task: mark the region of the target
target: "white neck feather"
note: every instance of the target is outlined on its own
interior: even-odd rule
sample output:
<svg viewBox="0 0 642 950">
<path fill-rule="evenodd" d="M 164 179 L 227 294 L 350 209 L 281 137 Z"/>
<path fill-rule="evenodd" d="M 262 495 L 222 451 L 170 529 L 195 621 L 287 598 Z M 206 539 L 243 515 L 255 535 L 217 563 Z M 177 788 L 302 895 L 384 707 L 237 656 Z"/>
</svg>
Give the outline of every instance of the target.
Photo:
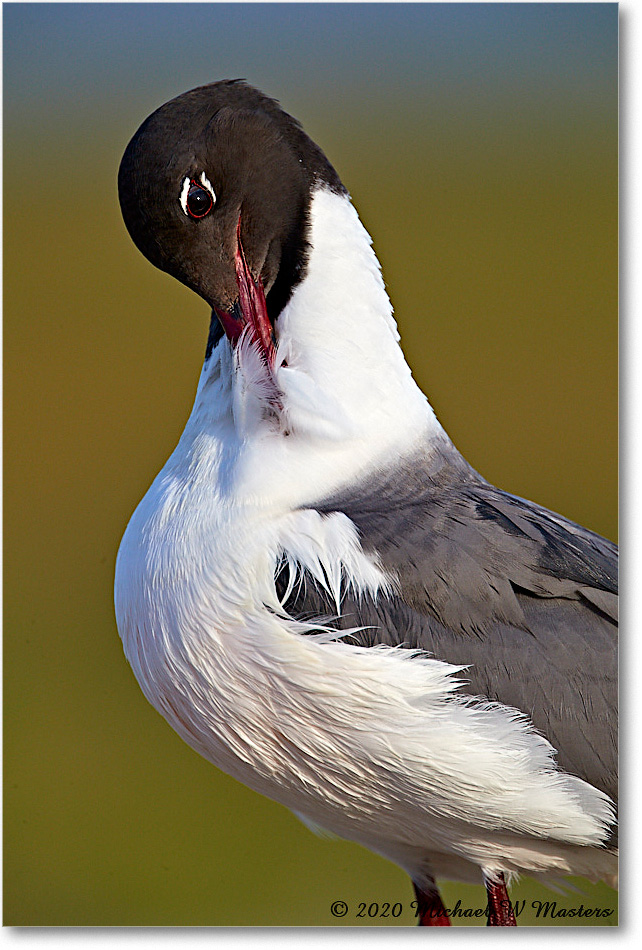
<svg viewBox="0 0 642 950">
<path fill-rule="evenodd" d="M 322 189 L 313 198 L 311 209 L 311 253 L 307 274 L 278 320 L 277 330 L 288 366 L 279 373 L 288 397 L 288 411 L 293 425 L 301 431 L 337 439 L 372 438 L 380 443 L 397 434 L 400 425 L 406 435 L 417 429 L 424 429 L 433 412 L 415 383 L 399 344 L 399 335 L 371 240 L 348 198 Z"/>
<path fill-rule="evenodd" d="M 204 367 L 186 437 L 209 430 L 234 446 L 234 489 L 249 497 L 300 504 L 318 499 L 383 462 L 399 456 L 442 431 L 427 400 L 414 381 L 399 344 L 399 336 L 372 243 L 348 197 L 321 188 L 313 196 L 310 218 L 310 256 L 306 274 L 276 322 L 278 344 L 275 379 L 282 394 L 283 409 L 276 414 L 269 398 L 275 391 L 253 346 L 240 344 L 233 355 L 227 340 L 223 338 Z"/>
</svg>

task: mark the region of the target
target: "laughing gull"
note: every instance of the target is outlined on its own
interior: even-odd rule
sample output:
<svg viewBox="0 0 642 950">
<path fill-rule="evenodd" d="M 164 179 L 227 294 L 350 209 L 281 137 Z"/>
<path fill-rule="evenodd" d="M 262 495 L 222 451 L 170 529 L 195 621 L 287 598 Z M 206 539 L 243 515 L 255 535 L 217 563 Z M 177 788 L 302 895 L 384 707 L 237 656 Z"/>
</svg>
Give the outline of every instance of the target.
<svg viewBox="0 0 642 950">
<path fill-rule="evenodd" d="M 146 697 L 188 744 L 223 771 L 291 809 L 308 825 L 360 843 L 403 867 L 413 880 L 424 926 L 448 924 L 434 878 L 487 884 L 489 925 L 515 925 L 505 886 L 520 872 L 548 882 L 570 874 L 615 883 L 617 548 L 563 517 L 491 486 L 464 460 L 443 430 L 405 362 L 377 258 L 347 192 L 324 153 L 277 103 L 242 81 L 224 81 L 194 89 L 164 104 L 143 123 L 125 150 L 118 177 L 123 217 L 133 241 L 150 261 L 198 293 L 212 309 L 212 322 L 194 407 L 178 445 L 131 518 L 118 553 L 115 590 L 117 620 L 126 655 Z"/>
</svg>

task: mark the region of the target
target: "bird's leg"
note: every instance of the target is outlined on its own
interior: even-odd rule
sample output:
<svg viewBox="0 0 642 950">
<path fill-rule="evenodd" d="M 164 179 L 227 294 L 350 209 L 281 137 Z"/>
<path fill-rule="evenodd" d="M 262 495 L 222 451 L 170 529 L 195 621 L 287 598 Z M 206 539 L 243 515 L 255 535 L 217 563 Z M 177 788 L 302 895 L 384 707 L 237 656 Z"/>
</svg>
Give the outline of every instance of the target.
<svg viewBox="0 0 642 950">
<path fill-rule="evenodd" d="M 424 879 L 424 883 L 421 888 L 413 882 L 418 908 L 419 926 L 450 926 L 451 924 L 434 879 Z"/>
<path fill-rule="evenodd" d="M 489 912 L 487 922 L 487 926 L 516 926 L 516 922 L 511 903 L 509 898 L 505 881 L 504 874 L 500 872 L 491 879 L 490 877 L 485 877 L 485 881 L 488 898 L 488 906 Z"/>
</svg>

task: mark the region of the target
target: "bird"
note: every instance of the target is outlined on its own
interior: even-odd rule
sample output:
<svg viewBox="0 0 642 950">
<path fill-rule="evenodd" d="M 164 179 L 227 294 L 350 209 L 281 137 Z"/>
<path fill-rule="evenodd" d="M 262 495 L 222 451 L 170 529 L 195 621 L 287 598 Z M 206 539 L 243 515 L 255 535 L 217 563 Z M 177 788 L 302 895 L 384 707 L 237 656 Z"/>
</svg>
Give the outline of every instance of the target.
<svg viewBox="0 0 642 950">
<path fill-rule="evenodd" d="M 278 102 L 242 80 L 222 80 L 190 90 L 165 103 L 144 121 L 126 148 L 117 176 L 120 204 L 127 232 L 144 257 L 198 294 L 211 310 L 210 332 L 192 411 L 179 442 L 132 516 L 120 544 L 115 571 L 115 616 L 126 656 L 146 698 L 195 752 L 252 789 L 286 806 L 311 828 L 356 842 L 404 868 L 413 883 L 421 926 L 450 926 L 436 879 L 486 884 L 488 926 L 516 925 L 507 887 L 521 874 L 552 884 L 571 874 L 615 884 L 617 877 L 617 547 L 562 516 L 490 485 L 457 451 L 410 372 L 373 244 L 339 175 L 323 152 Z"/>
</svg>

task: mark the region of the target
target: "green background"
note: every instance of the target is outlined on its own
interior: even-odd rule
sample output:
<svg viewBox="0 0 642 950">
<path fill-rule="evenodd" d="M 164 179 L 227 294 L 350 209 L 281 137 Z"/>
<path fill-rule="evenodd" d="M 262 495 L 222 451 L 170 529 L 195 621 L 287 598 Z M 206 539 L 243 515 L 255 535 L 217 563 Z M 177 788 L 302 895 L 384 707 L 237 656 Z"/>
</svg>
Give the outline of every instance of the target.
<svg viewBox="0 0 642 950">
<path fill-rule="evenodd" d="M 200 299 L 144 261 L 122 226 L 116 196 L 117 165 L 128 139 L 151 110 L 188 87 L 240 75 L 282 101 L 322 146 L 348 186 L 375 242 L 413 371 L 460 450 L 487 479 L 615 538 L 617 526 L 617 5 L 19 5 L 5 4 L 4 266 L 5 496 L 5 923 L 17 925 L 303 925 L 412 924 L 410 882 L 399 869 L 353 844 L 316 838 L 286 811 L 221 774 L 182 743 L 144 699 L 124 659 L 112 612 L 114 558 L 128 518 L 174 446 L 189 413 L 205 345 L 209 314 Z M 556 897 L 561 906 L 615 906 L 612 890 L 583 883 L 586 896 Z M 403 902 L 399 920 L 354 919 L 360 902 Z M 483 889 L 444 884 L 445 903 L 484 906 Z M 511 893 L 516 899 L 555 899 L 555 894 L 524 879 Z M 349 903 L 349 917 L 336 921 L 328 910 L 335 899 Z M 519 922 L 535 923 L 529 906 Z"/>
</svg>

